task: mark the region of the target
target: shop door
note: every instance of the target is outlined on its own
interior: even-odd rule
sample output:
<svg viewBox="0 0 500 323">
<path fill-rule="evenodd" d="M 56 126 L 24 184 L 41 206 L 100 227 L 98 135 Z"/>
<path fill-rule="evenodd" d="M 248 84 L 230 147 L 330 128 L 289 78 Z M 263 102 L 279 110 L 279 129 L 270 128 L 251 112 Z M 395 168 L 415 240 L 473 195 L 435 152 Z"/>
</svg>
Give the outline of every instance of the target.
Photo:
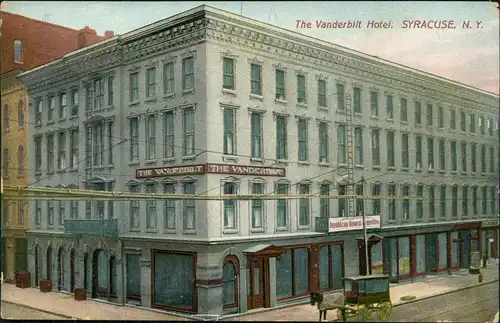
<svg viewBox="0 0 500 323">
<path fill-rule="evenodd" d="M 468 269 L 469 267 L 469 249 L 470 245 L 469 232 L 467 231 L 461 231 L 460 233 L 461 243 L 460 252 L 461 256 L 460 263 L 460 267 L 463 268 Z"/>
<path fill-rule="evenodd" d="M 15 267 L 16 272 L 26 272 L 27 270 L 27 243 L 26 239 L 21 239 L 17 238 L 15 244 L 15 251 L 16 249 L 15 261 L 16 269 Z"/>
<path fill-rule="evenodd" d="M 252 309 L 265 307 L 266 300 L 265 287 L 266 280 L 265 279 L 264 261 L 265 257 L 259 257 L 255 258 L 252 258 L 251 264 L 250 275 L 250 300 L 249 309 Z"/>
<path fill-rule="evenodd" d="M 358 248 L 359 252 L 359 275 L 363 275 L 367 274 L 366 271 L 368 267 L 368 271 L 369 269 L 368 275 L 372 275 L 372 247 L 370 244 L 368 247 L 368 261 L 369 263 L 367 267 L 366 260 L 365 247 Z"/>
<path fill-rule="evenodd" d="M 426 246 L 427 268 L 428 272 L 432 273 L 437 271 L 437 235 L 433 234 L 430 234 L 426 236 Z"/>
</svg>

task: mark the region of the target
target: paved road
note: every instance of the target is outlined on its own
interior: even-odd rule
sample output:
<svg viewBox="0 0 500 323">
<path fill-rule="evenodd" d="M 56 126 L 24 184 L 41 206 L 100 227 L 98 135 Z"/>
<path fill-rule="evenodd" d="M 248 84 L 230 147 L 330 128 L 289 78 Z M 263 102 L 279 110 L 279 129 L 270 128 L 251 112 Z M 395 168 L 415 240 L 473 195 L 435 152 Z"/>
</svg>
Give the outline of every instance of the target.
<svg viewBox="0 0 500 323">
<path fill-rule="evenodd" d="M 39 311 L 23 306 L 11 303 L 1 302 L 1 319 L 14 319 L 37 320 L 68 320 L 65 318 L 60 316 L 54 315 Z"/>
<path fill-rule="evenodd" d="M 497 281 L 493 283 L 484 285 L 428 299 L 394 307 L 389 320 L 393 322 L 434 322 L 448 320 L 454 322 L 484 322 L 492 320 L 499 308 L 499 286 Z M 373 321 L 378 321 L 377 316 L 373 315 Z M 356 316 L 348 320 L 351 321 L 356 321 Z"/>
</svg>

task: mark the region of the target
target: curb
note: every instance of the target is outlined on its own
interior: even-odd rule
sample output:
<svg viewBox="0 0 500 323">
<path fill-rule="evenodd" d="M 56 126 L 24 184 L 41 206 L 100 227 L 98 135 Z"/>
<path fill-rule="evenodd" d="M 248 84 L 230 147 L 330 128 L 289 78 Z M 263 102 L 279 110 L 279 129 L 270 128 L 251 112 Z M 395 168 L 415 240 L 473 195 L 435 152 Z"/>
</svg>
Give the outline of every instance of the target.
<svg viewBox="0 0 500 323">
<path fill-rule="evenodd" d="M 59 316 L 66 319 L 73 320 L 77 320 L 75 319 L 82 320 L 84 319 L 68 316 L 63 314 L 59 314 L 55 312 L 51 312 L 47 310 L 42 309 L 27 305 L 23 304 L 15 303 L 10 301 L 2 300 L 1 301 L 2 303 L 6 303 L 9 304 L 23 307 L 27 308 L 55 316 Z"/>
</svg>

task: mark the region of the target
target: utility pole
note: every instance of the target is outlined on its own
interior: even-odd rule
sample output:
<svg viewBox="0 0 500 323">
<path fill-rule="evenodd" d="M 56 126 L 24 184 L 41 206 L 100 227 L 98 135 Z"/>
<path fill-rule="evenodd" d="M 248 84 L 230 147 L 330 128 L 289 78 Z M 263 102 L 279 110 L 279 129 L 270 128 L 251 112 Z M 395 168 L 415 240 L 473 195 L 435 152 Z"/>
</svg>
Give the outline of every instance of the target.
<svg viewBox="0 0 500 323">
<path fill-rule="evenodd" d="M 346 195 L 353 196 L 355 191 L 354 172 L 354 145 L 352 123 L 352 114 L 351 95 L 347 93 L 346 98 L 346 104 L 345 108 L 346 114 L 346 123 L 345 127 L 347 151 L 347 180 L 348 184 L 346 188 Z M 356 216 L 354 208 L 354 197 L 348 198 L 346 217 Z"/>
<path fill-rule="evenodd" d="M 365 274 L 366 275 L 368 276 L 370 272 L 369 267 L 370 267 L 369 258 L 368 241 L 366 224 L 365 207 L 366 209 L 365 201 L 363 201 L 362 219 L 363 227 L 363 237 L 364 241 L 365 257 L 365 261 L 366 265 Z M 363 195 L 365 191 L 365 180 L 363 175 L 361 178 L 361 182 L 363 189 Z"/>
</svg>

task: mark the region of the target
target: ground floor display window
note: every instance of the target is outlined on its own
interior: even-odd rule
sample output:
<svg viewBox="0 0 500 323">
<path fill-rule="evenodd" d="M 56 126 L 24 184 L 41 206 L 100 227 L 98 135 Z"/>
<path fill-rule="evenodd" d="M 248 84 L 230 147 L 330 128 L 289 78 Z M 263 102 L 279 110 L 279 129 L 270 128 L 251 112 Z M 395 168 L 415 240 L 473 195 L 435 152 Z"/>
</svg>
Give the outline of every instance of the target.
<svg viewBox="0 0 500 323">
<path fill-rule="evenodd" d="M 383 274 L 383 260 L 382 245 L 381 243 L 377 243 L 377 244 L 372 246 L 371 249 L 371 264 L 372 274 L 376 275 L 379 274 Z"/>
<path fill-rule="evenodd" d="M 451 239 L 450 243 L 452 244 L 451 247 L 451 262 L 452 260 L 451 266 L 454 267 L 459 266 L 459 244 L 460 242 L 458 241 L 459 237 L 459 233 L 457 232 L 451 232 Z"/>
<path fill-rule="evenodd" d="M 134 300 L 140 300 L 141 296 L 141 281 L 140 262 L 139 260 L 141 255 L 137 254 L 126 254 L 126 274 L 127 280 L 126 278 L 127 290 L 127 299 Z"/>
<path fill-rule="evenodd" d="M 397 241 L 398 241 L 398 257 L 399 271 L 398 276 L 403 277 L 410 276 L 410 239 L 407 235 L 407 237 L 399 237 Z"/>
<path fill-rule="evenodd" d="M 195 310 L 195 258 L 194 254 L 184 254 L 153 250 L 153 277 L 152 282 L 153 286 L 153 306 L 167 308 L 172 308 L 191 312 Z"/>
<path fill-rule="evenodd" d="M 385 270 L 392 278 L 397 280 L 398 272 L 398 255 L 397 242 L 397 238 L 389 238 L 383 240 L 384 257 L 385 263 Z"/>
<path fill-rule="evenodd" d="M 426 236 L 424 235 L 417 235 L 416 238 L 416 268 L 417 274 L 421 274 L 426 272 L 427 271 L 426 264 Z"/>
<path fill-rule="evenodd" d="M 330 245 L 324 245 L 319 248 L 319 289 L 322 291 L 336 289 L 342 287 L 343 267 L 343 248 L 341 244 L 334 244 Z"/>
<path fill-rule="evenodd" d="M 276 263 L 276 294 L 278 299 L 288 298 L 296 296 L 300 296 L 309 292 L 309 252 L 308 248 L 296 248 L 294 249 L 288 249 L 280 258 Z"/>
<path fill-rule="evenodd" d="M 447 233 L 443 232 L 445 233 L 439 233 L 437 237 L 438 239 L 438 251 L 439 249 L 438 256 L 438 268 L 441 269 L 446 269 L 448 266 L 448 259 L 447 252 L 448 248 Z"/>
<path fill-rule="evenodd" d="M 108 258 L 106 254 L 103 250 L 99 250 L 101 251 L 96 251 L 98 252 L 97 259 L 97 291 L 98 293 L 107 294 L 108 286 Z"/>
</svg>

